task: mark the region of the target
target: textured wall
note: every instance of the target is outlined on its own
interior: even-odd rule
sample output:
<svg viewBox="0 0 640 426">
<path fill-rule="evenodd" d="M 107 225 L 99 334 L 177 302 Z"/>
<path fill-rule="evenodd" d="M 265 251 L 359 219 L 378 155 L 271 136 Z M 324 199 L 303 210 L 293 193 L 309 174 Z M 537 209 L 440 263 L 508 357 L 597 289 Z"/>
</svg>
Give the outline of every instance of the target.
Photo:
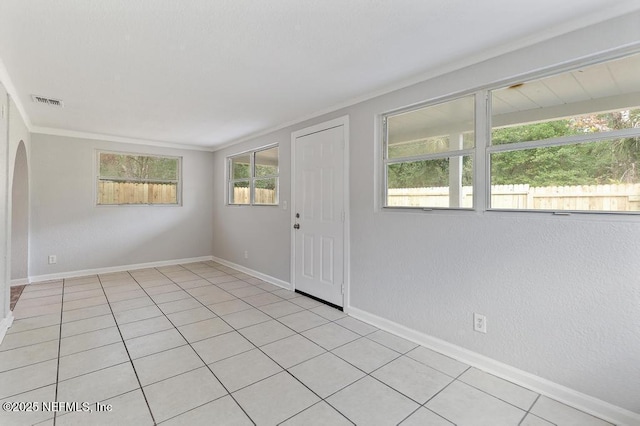
<svg viewBox="0 0 640 426">
<path fill-rule="evenodd" d="M 216 153 L 214 237 L 233 229 L 233 247 L 216 241 L 214 254 L 240 264 L 243 247 L 253 244 L 273 249 L 259 252 L 260 259 L 250 259 L 248 266 L 280 278 L 289 277 L 290 241 L 290 216 L 283 211 L 273 216 L 255 208 L 223 207 L 223 156 L 279 140 L 288 140 L 293 131 L 346 114 L 350 115 L 351 302 L 352 306 L 479 353 L 624 408 L 640 413 L 640 280 L 640 218 L 590 215 L 564 217 L 533 213 L 463 212 L 388 212 L 378 208 L 380 166 L 378 161 L 380 138 L 375 129 L 377 118 L 383 112 L 461 91 L 487 86 L 499 81 L 640 41 L 639 12 L 579 31 L 403 89 Z M 479 334 L 472 331 L 473 311 L 487 316 L 488 334 Z M 285 171 L 281 178 L 281 189 L 289 186 L 290 165 L 281 160 Z M 252 222 L 268 223 L 272 234 L 263 235 Z M 281 157 L 289 157 L 288 145 L 281 145 Z"/>
<path fill-rule="evenodd" d="M 90 269 L 211 255 L 212 223 L 211 219 L 212 153 L 198 151 L 180 150 L 46 135 L 34 134 L 32 138 L 31 177 L 32 202 L 31 213 L 30 276 L 34 276 Z M 183 156 L 183 206 L 95 206 L 95 153 L 96 149 L 179 156 Z M 47 265 L 47 255 L 57 254 L 57 265 Z"/>
</svg>

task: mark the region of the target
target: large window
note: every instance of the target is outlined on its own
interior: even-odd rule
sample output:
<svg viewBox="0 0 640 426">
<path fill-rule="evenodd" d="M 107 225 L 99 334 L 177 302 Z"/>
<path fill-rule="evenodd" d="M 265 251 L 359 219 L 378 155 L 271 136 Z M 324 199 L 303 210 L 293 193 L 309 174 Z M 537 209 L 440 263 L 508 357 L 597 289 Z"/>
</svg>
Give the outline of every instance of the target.
<svg viewBox="0 0 640 426">
<path fill-rule="evenodd" d="M 552 76 L 513 85 L 492 91 L 491 144 L 488 150 L 490 165 L 490 207 L 495 209 L 626 212 L 640 211 L 640 54 L 585 67 Z"/>
<path fill-rule="evenodd" d="M 472 188 L 473 182 L 473 158 L 475 142 L 474 124 L 475 96 L 468 96 L 450 101 L 385 115 L 383 119 L 384 131 L 385 207 L 450 208 L 473 208 Z"/>
<path fill-rule="evenodd" d="M 228 157 L 228 203 L 239 205 L 278 205 L 279 165 L 279 150 L 277 145 Z"/>
<path fill-rule="evenodd" d="M 574 213 L 640 213 L 640 52 L 570 70 L 536 76 L 492 89 L 478 89 L 475 94 L 435 103 L 429 103 L 382 115 L 383 208 L 456 209 L 540 211 L 564 215 Z M 474 107 L 486 103 L 486 108 Z"/>
<path fill-rule="evenodd" d="M 98 152 L 97 205 L 118 205 L 145 204 L 176 205 L 180 203 L 180 189 L 181 157 L 172 157 L 112 152 Z"/>
</svg>

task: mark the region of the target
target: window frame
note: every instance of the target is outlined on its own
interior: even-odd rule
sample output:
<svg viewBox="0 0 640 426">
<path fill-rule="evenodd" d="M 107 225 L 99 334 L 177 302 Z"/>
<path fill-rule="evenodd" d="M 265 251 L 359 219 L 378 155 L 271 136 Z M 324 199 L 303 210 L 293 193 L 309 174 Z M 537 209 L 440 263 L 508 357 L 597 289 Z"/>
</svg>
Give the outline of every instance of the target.
<svg viewBox="0 0 640 426">
<path fill-rule="evenodd" d="M 565 66 L 550 68 L 543 72 L 535 72 L 524 75 L 518 78 L 513 78 L 494 85 L 486 90 L 487 96 L 487 108 L 485 118 L 487 143 L 484 155 L 486 174 L 484 181 L 485 201 L 485 212 L 495 212 L 549 214 L 558 216 L 589 215 L 640 216 L 640 211 L 589 210 L 555 209 L 523 209 L 492 207 L 491 198 L 492 181 L 491 160 L 492 154 L 508 152 L 523 151 L 539 148 L 557 147 L 569 145 L 603 142 L 614 139 L 629 137 L 640 137 L 640 128 L 631 128 L 600 132 L 594 132 L 537 140 L 507 143 L 496 145 L 492 144 L 493 119 L 492 96 L 493 91 L 502 90 L 516 84 L 521 84 L 552 77 L 580 69 L 613 61 L 640 54 L 640 51 L 636 50 L 624 50 L 614 55 L 601 55 L 588 61 L 577 61 Z M 549 121 L 562 119 L 564 117 L 553 117 Z M 595 111 L 582 114 L 599 114 Z M 532 123 L 538 121 L 533 119 Z"/>
<path fill-rule="evenodd" d="M 382 132 L 382 150 L 381 154 L 382 162 L 382 193 L 381 206 L 383 209 L 398 210 L 407 210 L 436 211 L 440 210 L 449 211 L 453 210 L 468 211 L 476 211 L 476 199 L 475 194 L 472 201 L 472 207 L 452 207 L 392 206 L 388 205 L 388 165 L 421 161 L 437 160 L 458 157 L 463 158 L 469 156 L 471 159 L 473 167 L 472 172 L 473 180 L 472 187 L 475 187 L 475 183 L 477 179 L 476 172 L 476 155 L 478 142 L 477 129 L 478 114 L 477 107 L 478 91 L 467 91 L 456 95 L 438 98 L 406 107 L 386 112 L 380 115 L 381 128 Z M 388 118 L 394 116 L 403 114 L 462 99 L 471 97 L 474 110 L 473 117 L 474 146 L 471 148 L 463 148 L 455 150 L 449 149 L 445 151 L 435 153 L 401 157 L 390 159 L 388 157 Z"/>
<path fill-rule="evenodd" d="M 280 186 L 280 150 L 279 143 L 274 143 L 253 149 L 240 152 L 230 155 L 225 158 L 226 172 L 225 178 L 226 186 L 225 197 L 226 199 L 225 204 L 228 206 L 266 206 L 268 207 L 279 206 Z M 255 169 L 256 163 L 255 159 L 257 153 L 269 150 L 274 148 L 278 148 L 278 173 L 274 175 L 256 176 Z M 270 204 L 266 203 L 257 203 L 255 200 L 255 185 L 257 180 L 275 179 L 275 202 Z M 232 179 L 233 168 L 232 163 L 233 158 L 244 156 L 248 154 L 250 158 L 249 168 L 250 173 L 248 178 Z M 233 193 L 233 183 L 249 181 L 249 203 L 239 203 L 231 202 L 231 197 Z"/>
<path fill-rule="evenodd" d="M 96 178 L 94 186 L 94 206 L 99 207 L 140 206 L 152 206 L 171 207 L 182 206 L 182 186 L 183 178 L 182 174 L 183 168 L 183 156 L 177 156 L 139 152 L 121 151 L 117 151 L 101 149 L 95 149 L 95 173 Z M 138 179 L 134 178 L 128 179 L 123 178 L 103 177 L 100 171 L 101 153 L 128 156 L 137 156 L 172 159 L 177 161 L 177 179 Z M 176 185 L 176 203 L 129 203 L 101 204 L 99 201 L 99 185 L 101 180 L 140 183 L 157 183 L 166 184 L 168 183 Z"/>
<path fill-rule="evenodd" d="M 497 145 L 491 145 L 492 119 L 491 92 L 525 81 L 536 80 L 619 59 L 636 54 L 640 54 L 640 50 L 636 45 L 610 51 L 597 53 L 588 57 L 583 57 L 495 80 L 489 83 L 430 99 L 426 101 L 405 106 L 376 114 L 376 131 L 378 143 L 375 156 L 377 165 L 376 181 L 379 186 L 376 192 L 376 209 L 381 212 L 421 212 L 425 214 L 481 215 L 485 214 L 510 216 L 514 214 L 521 216 L 540 217 L 549 215 L 559 217 L 571 216 L 578 220 L 639 220 L 640 211 L 572 210 L 510 209 L 491 207 L 491 153 L 512 151 L 514 143 Z M 386 129 L 384 118 L 391 115 L 463 97 L 474 93 L 476 98 L 475 115 L 475 148 L 473 156 L 473 208 L 435 208 L 387 206 L 387 196 Z M 576 135 L 546 140 L 536 147 L 553 146 L 584 142 L 594 142 L 633 135 L 634 128 L 607 132 Z M 521 144 L 534 144 L 538 141 L 528 141 Z M 524 149 L 526 145 L 517 145 Z"/>
</svg>

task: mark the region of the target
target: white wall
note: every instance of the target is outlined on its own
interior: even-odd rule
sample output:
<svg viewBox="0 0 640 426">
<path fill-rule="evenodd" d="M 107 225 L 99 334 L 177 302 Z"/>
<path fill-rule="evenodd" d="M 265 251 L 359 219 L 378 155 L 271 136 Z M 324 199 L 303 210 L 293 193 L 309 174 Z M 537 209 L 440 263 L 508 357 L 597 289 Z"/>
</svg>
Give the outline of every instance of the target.
<svg viewBox="0 0 640 426">
<path fill-rule="evenodd" d="M 215 174 L 213 192 L 214 210 L 213 255 L 246 267 L 283 281 L 289 282 L 289 247 L 290 239 L 289 220 L 290 210 L 284 208 L 284 203 L 290 206 L 290 131 L 284 130 L 252 141 L 215 152 L 213 167 Z M 230 155 L 275 143 L 279 144 L 280 191 L 279 198 L 280 206 L 225 206 L 225 158 Z M 244 251 L 249 251 L 249 259 L 244 258 Z"/>
<path fill-rule="evenodd" d="M 7 93 L 0 81 L 0 342 L 9 324 L 10 319 L 9 304 L 10 278 L 9 263 L 7 258 L 10 233 L 9 230 L 9 217 L 10 205 L 8 193 L 9 169 L 10 146 L 8 140 L 8 118 L 9 114 Z"/>
<path fill-rule="evenodd" d="M 204 256 L 211 256 L 212 248 L 212 153 L 203 151 L 183 150 L 37 134 L 33 134 L 31 165 L 31 209 L 30 276 L 35 277 L 93 269 Z M 97 149 L 178 156 L 183 156 L 182 206 L 95 206 L 96 169 L 95 153 Z M 47 255 L 57 255 L 57 265 L 47 265 Z"/>
<path fill-rule="evenodd" d="M 28 279 L 28 243 L 29 221 L 29 160 L 30 134 L 13 100 L 9 101 L 10 112 L 9 137 L 13 155 L 12 158 L 13 172 L 8 176 L 12 177 L 11 187 L 11 203 L 12 207 L 11 222 L 11 279 L 23 282 Z"/>
<path fill-rule="evenodd" d="M 640 41 L 640 13 L 635 13 L 442 76 L 215 153 L 214 240 L 225 232 L 234 242 L 214 242 L 214 255 L 290 281 L 290 215 L 285 211 L 269 212 L 256 208 L 223 207 L 223 160 L 230 153 L 281 140 L 281 189 L 290 187 L 290 133 L 296 130 L 346 114 L 350 115 L 351 306 L 481 354 L 626 409 L 640 413 L 640 302 L 639 218 L 563 217 L 532 213 L 462 212 L 439 213 L 382 211 L 375 202 L 380 189 L 375 183 L 380 171 L 375 152 L 381 141 L 374 128 L 379 113 L 464 90 L 490 86 L 493 82 L 572 61 Z M 472 312 L 484 313 L 489 321 L 487 335 L 472 331 Z M 246 262 L 240 257 L 243 248 L 251 245 L 267 248 Z M 267 224 L 268 230 L 259 230 L 261 224 Z"/>
<path fill-rule="evenodd" d="M 12 194 L 11 237 L 11 279 L 12 283 L 15 281 L 25 283 L 28 277 L 28 247 L 29 203 L 28 180 L 28 166 L 26 150 L 22 144 L 17 152 L 12 184 L 11 189 Z"/>
<path fill-rule="evenodd" d="M 15 104 L 8 96 L 4 87 L 0 82 L 0 110 L 4 111 L 0 118 L 0 241 L 4 242 L 0 247 L 0 297 L 0 341 L 11 320 L 9 306 L 10 300 L 9 296 L 10 292 L 12 256 L 12 216 L 14 212 L 12 200 L 13 180 L 16 170 L 16 159 L 17 155 L 24 155 L 28 161 L 30 146 L 30 135 L 24 122 Z M 25 235 L 21 229 L 22 235 L 19 239 L 23 244 Z M 23 178 L 23 170 L 18 170 L 17 174 Z M 24 214 L 24 211 L 19 208 L 17 214 Z M 18 148 L 22 143 L 23 149 L 18 153 Z M 21 219 L 21 226 L 25 225 L 25 221 Z"/>
</svg>

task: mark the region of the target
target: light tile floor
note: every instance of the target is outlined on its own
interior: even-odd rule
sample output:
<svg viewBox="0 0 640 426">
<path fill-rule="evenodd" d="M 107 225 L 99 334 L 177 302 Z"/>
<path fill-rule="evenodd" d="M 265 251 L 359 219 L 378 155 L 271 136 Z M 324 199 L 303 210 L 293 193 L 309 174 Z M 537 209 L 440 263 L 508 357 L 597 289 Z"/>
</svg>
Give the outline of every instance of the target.
<svg viewBox="0 0 640 426">
<path fill-rule="evenodd" d="M 76 278 L 27 286 L 14 309 L 15 322 L 0 346 L 0 401 L 21 412 L 0 411 L 0 425 L 252 425 L 474 425 L 517 425 L 528 426 L 571 425 L 608 425 L 606 422 L 359 321 L 311 299 L 264 282 L 214 262 L 205 262 Z"/>
</svg>

